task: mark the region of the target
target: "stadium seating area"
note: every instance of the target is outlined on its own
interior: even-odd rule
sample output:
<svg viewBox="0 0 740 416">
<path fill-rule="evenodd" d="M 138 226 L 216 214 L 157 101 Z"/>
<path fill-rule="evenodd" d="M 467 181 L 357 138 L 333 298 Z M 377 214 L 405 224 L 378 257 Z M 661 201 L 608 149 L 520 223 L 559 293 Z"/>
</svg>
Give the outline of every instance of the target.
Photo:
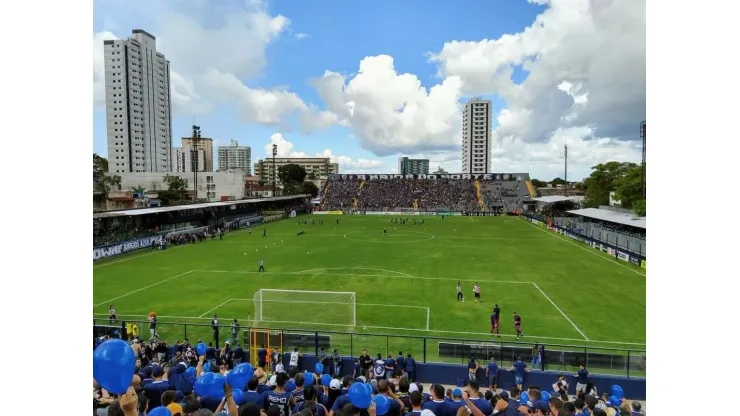
<svg viewBox="0 0 740 416">
<path fill-rule="evenodd" d="M 98 381 L 94 380 L 94 414 L 98 416 L 171 415 L 291 416 L 363 415 L 372 416 L 437 416 L 546 415 L 561 416 L 584 415 L 643 415 L 640 401 L 628 401 L 616 393 L 613 386 L 611 395 L 597 392 L 593 384 L 587 381 L 587 371 L 575 386 L 569 386 L 564 377 L 553 376 L 552 385 L 512 387 L 508 390 L 496 389 L 495 378 L 488 380 L 494 385 L 482 386 L 476 381 L 467 381 L 465 387 L 425 385 L 413 381 L 414 367 L 403 356 L 383 358 L 364 355 L 353 362 L 328 356 L 312 368 L 304 368 L 298 351 L 283 355 L 264 352 L 264 368 L 255 368 L 250 364 L 242 364 L 250 354 L 237 344 L 231 347 L 227 344 L 220 350 L 204 344 L 191 345 L 186 342 L 169 349 L 160 341 L 143 342 L 135 339 L 130 344 L 136 358 L 133 378 L 127 392 L 117 396 L 106 391 Z M 96 340 L 96 346 L 104 349 L 111 340 L 104 336 Z M 490 369 L 496 374 L 512 369 L 498 368 L 492 360 Z M 357 383 L 367 384 L 361 389 L 351 387 Z M 477 368 L 478 364 L 472 360 L 468 367 Z"/>
<path fill-rule="evenodd" d="M 336 178 L 327 180 L 322 191 L 321 210 L 355 209 L 364 210 L 395 210 L 412 209 L 422 211 L 481 211 L 476 194 L 476 179 L 417 179 L 397 178 L 364 180 L 353 178 Z M 482 201 L 486 211 L 501 211 L 512 212 L 522 207 L 522 201 L 529 196 L 525 182 L 517 180 L 479 180 Z"/>
</svg>

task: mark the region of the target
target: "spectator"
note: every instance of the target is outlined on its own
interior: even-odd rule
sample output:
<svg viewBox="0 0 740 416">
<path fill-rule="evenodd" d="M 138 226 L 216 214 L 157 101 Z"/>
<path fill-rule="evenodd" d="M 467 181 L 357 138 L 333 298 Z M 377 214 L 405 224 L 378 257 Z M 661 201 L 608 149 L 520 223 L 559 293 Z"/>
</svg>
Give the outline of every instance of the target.
<svg viewBox="0 0 740 416">
<path fill-rule="evenodd" d="M 561 374 L 558 374 L 556 383 L 553 384 L 553 391 L 560 396 L 561 400 L 567 401 L 568 384 L 565 376 Z"/>
<path fill-rule="evenodd" d="M 247 384 L 247 389 L 244 393 L 244 403 L 251 403 L 255 404 L 259 407 L 263 406 L 261 402 L 261 397 L 257 390 L 259 385 L 259 381 L 257 377 L 252 377 Z"/>
<path fill-rule="evenodd" d="M 446 408 L 444 397 L 445 391 L 443 385 L 436 384 L 431 386 L 432 399 L 428 401 L 423 404 L 422 409 L 427 409 L 431 411 L 436 415 L 442 416 Z"/>
<path fill-rule="evenodd" d="M 473 356 L 472 355 L 468 364 L 468 372 L 469 380 L 472 381 L 477 381 L 477 371 L 479 367 L 479 365 Z"/>
<path fill-rule="evenodd" d="M 559 414 L 562 409 L 564 404 L 563 401 L 558 398 L 554 397 L 552 397 L 549 401 L 548 406 L 549 404 L 549 411 L 552 416 L 559 416 Z"/>
<path fill-rule="evenodd" d="M 302 353 L 299 352 L 297 347 L 292 351 L 290 356 L 289 367 L 289 371 L 293 371 L 294 368 L 298 372 L 299 358 L 302 357 Z"/>
<path fill-rule="evenodd" d="M 416 363 L 411 354 L 409 353 L 406 358 L 404 364 L 404 370 L 410 383 L 411 382 L 413 381 L 415 377 L 415 367 Z"/>
<path fill-rule="evenodd" d="M 406 409 L 404 404 L 402 400 L 395 395 L 392 391 L 390 384 L 387 380 L 379 380 L 377 386 L 378 390 L 378 394 L 386 397 L 390 401 L 388 413 L 386 413 L 386 416 L 400 416 L 404 414 Z"/>
<path fill-rule="evenodd" d="M 467 388 L 467 391 L 470 397 L 470 401 L 475 404 L 475 405 L 482 413 L 486 415 L 490 415 L 493 411 L 491 403 L 480 397 L 479 391 L 480 387 L 477 381 L 469 381 Z"/>
<path fill-rule="evenodd" d="M 406 414 L 409 416 L 421 416 L 422 412 L 422 394 L 418 391 L 414 391 L 409 394 L 409 398 L 411 406 L 411 411 Z"/>
<path fill-rule="evenodd" d="M 333 370 L 332 375 L 336 377 L 340 376 L 341 370 L 342 358 L 339 354 L 337 349 L 334 349 L 333 354 L 331 358 L 333 366 Z"/>
<path fill-rule="evenodd" d="M 588 372 L 585 367 L 584 363 L 579 363 L 579 371 L 575 374 L 576 380 L 576 394 L 587 391 L 586 389 L 588 382 Z"/>
<path fill-rule="evenodd" d="M 164 392 L 170 389 L 169 381 L 163 380 L 164 372 L 163 368 L 159 366 L 152 367 L 152 374 L 153 380 L 142 387 L 149 400 L 149 408 L 153 408 L 161 406 L 161 397 Z"/>
<path fill-rule="evenodd" d="M 366 350 L 363 350 L 361 355 L 359 359 L 360 365 L 360 375 L 368 378 L 370 370 L 373 362 L 372 358 L 368 355 Z"/>
<path fill-rule="evenodd" d="M 532 353 L 532 361 L 530 367 L 533 369 L 537 369 L 540 364 L 541 364 L 542 360 L 542 352 L 543 348 L 541 344 L 535 342 L 535 345 L 533 346 Z"/>
<path fill-rule="evenodd" d="M 517 357 L 517 360 L 513 364 L 509 371 L 515 371 L 515 384 L 521 392 L 525 372 L 529 371 L 526 365 L 523 361 L 521 357 Z"/>
<path fill-rule="evenodd" d="M 497 376 L 499 368 L 493 356 L 492 355 L 486 369 L 486 376 L 488 380 L 488 384 L 490 389 L 497 390 Z"/>
</svg>

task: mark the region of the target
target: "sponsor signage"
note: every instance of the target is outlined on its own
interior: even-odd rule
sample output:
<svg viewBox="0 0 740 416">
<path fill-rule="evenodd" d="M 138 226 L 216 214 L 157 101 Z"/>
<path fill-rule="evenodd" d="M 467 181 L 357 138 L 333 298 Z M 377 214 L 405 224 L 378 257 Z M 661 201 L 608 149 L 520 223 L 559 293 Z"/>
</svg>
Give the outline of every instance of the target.
<svg viewBox="0 0 740 416">
<path fill-rule="evenodd" d="M 640 266 L 644 269 L 646 269 L 646 260 L 642 260 L 640 264 Z"/>
<path fill-rule="evenodd" d="M 324 215 L 343 215 L 343 211 L 314 211 L 313 214 Z"/>
<path fill-rule="evenodd" d="M 497 216 L 497 213 L 493 212 L 465 212 L 461 215 L 466 216 Z"/>
<path fill-rule="evenodd" d="M 617 257 L 618 258 L 621 260 L 625 261 L 629 261 L 629 255 L 625 253 L 618 251 L 616 251 Z"/>
<path fill-rule="evenodd" d="M 629 256 L 629 260 L 633 265 L 640 266 L 640 259 L 633 256 Z"/>
<path fill-rule="evenodd" d="M 93 259 L 94 261 L 119 255 L 143 248 L 149 248 L 152 246 L 152 242 L 160 239 L 161 235 L 156 235 L 123 242 L 99 247 L 93 249 Z"/>
<path fill-rule="evenodd" d="M 522 173 L 492 173 L 490 174 L 411 174 L 407 175 L 395 174 L 331 174 L 327 176 L 329 180 L 368 180 L 407 179 L 428 179 L 433 180 L 438 179 L 461 180 L 485 180 L 508 181 L 520 181 L 528 179 L 528 174 Z"/>
</svg>

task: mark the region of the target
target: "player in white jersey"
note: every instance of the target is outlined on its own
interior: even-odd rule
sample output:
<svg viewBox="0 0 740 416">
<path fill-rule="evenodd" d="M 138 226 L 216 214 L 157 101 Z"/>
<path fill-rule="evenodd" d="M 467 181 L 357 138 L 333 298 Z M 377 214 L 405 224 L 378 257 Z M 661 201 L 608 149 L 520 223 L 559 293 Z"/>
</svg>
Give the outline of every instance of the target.
<svg viewBox="0 0 740 416">
<path fill-rule="evenodd" d="M 460 281 L 458 281 L 456 291 L 457 289 L 457 300 L 460 301 L 464 302 L 464 297 Z"/>
<path fill-rule="evenodd" d="M 475 300 L 476 303 L 481 302 L 482 302 L 481 298 L 480 297 L 480 287 L 477 282 L 476 282 L 473 289 Z"/>
</svg>

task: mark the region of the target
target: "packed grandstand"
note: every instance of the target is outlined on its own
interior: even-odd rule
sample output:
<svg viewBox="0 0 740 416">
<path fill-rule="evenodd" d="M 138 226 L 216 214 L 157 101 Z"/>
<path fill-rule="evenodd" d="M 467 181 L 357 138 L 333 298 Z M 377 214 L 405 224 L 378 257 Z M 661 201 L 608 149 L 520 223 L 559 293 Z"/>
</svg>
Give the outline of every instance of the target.
<svg viewBox="0 0 740 416">
<path fill-rule="evenodd" d="M 544 372 L 533 359 L 531 364 L 519 357 L 509 369 L 484 356 L 481 362 L 473 357 L 467 367 L 469 378 L 459 379 L 457 385 L 444 385 L 424 378 L 411 355 L 376 356 L 364 353 L 356 357 L 345 357 L 327 352 L 312 355 L 312 344 L 305 351 L 269 349 L 232 336 L 227 344 L 169 340 L 158 336 L 154 314 L 154 326 L 134 330 L 132 324 L 116 318 L 114 311 L 110 321 L 96 324 L 94 340 L 94 413 L 99 416 L 170 415 L 291 416 L 387 416 L 548 415 L 556 416 L 587 415 L 644 415 L 642 402 L 627 399 L 618 384 L 607 391 L 599 391 L 584 366 L 572 373 Z M 208 206 L 148 214 L 136 219 L 100 215 L 96 220 L 96 244 L 112 244 L 153 235 L 162 235 L 162 244 L 188 244 L 198 236 L 215 236 L 221 230 L 233 230 L 254 224 L 254 217 L 270 215 L 280 219 L 310 211 L 342 211 L 346 213 L 371 211 L 470 212 L 516 215 L 534 210 L 534 190 L 527 173 L 481 175 L 330 175 L 321 190 L 318 205 L 312 208 L 307 199 L 262 202 L 230 208 Z M 609 227 L 601 224 L 572 221 L 579 227 Z M 539 370 L 535 386 L 528 374 Z"/>
</svg>

